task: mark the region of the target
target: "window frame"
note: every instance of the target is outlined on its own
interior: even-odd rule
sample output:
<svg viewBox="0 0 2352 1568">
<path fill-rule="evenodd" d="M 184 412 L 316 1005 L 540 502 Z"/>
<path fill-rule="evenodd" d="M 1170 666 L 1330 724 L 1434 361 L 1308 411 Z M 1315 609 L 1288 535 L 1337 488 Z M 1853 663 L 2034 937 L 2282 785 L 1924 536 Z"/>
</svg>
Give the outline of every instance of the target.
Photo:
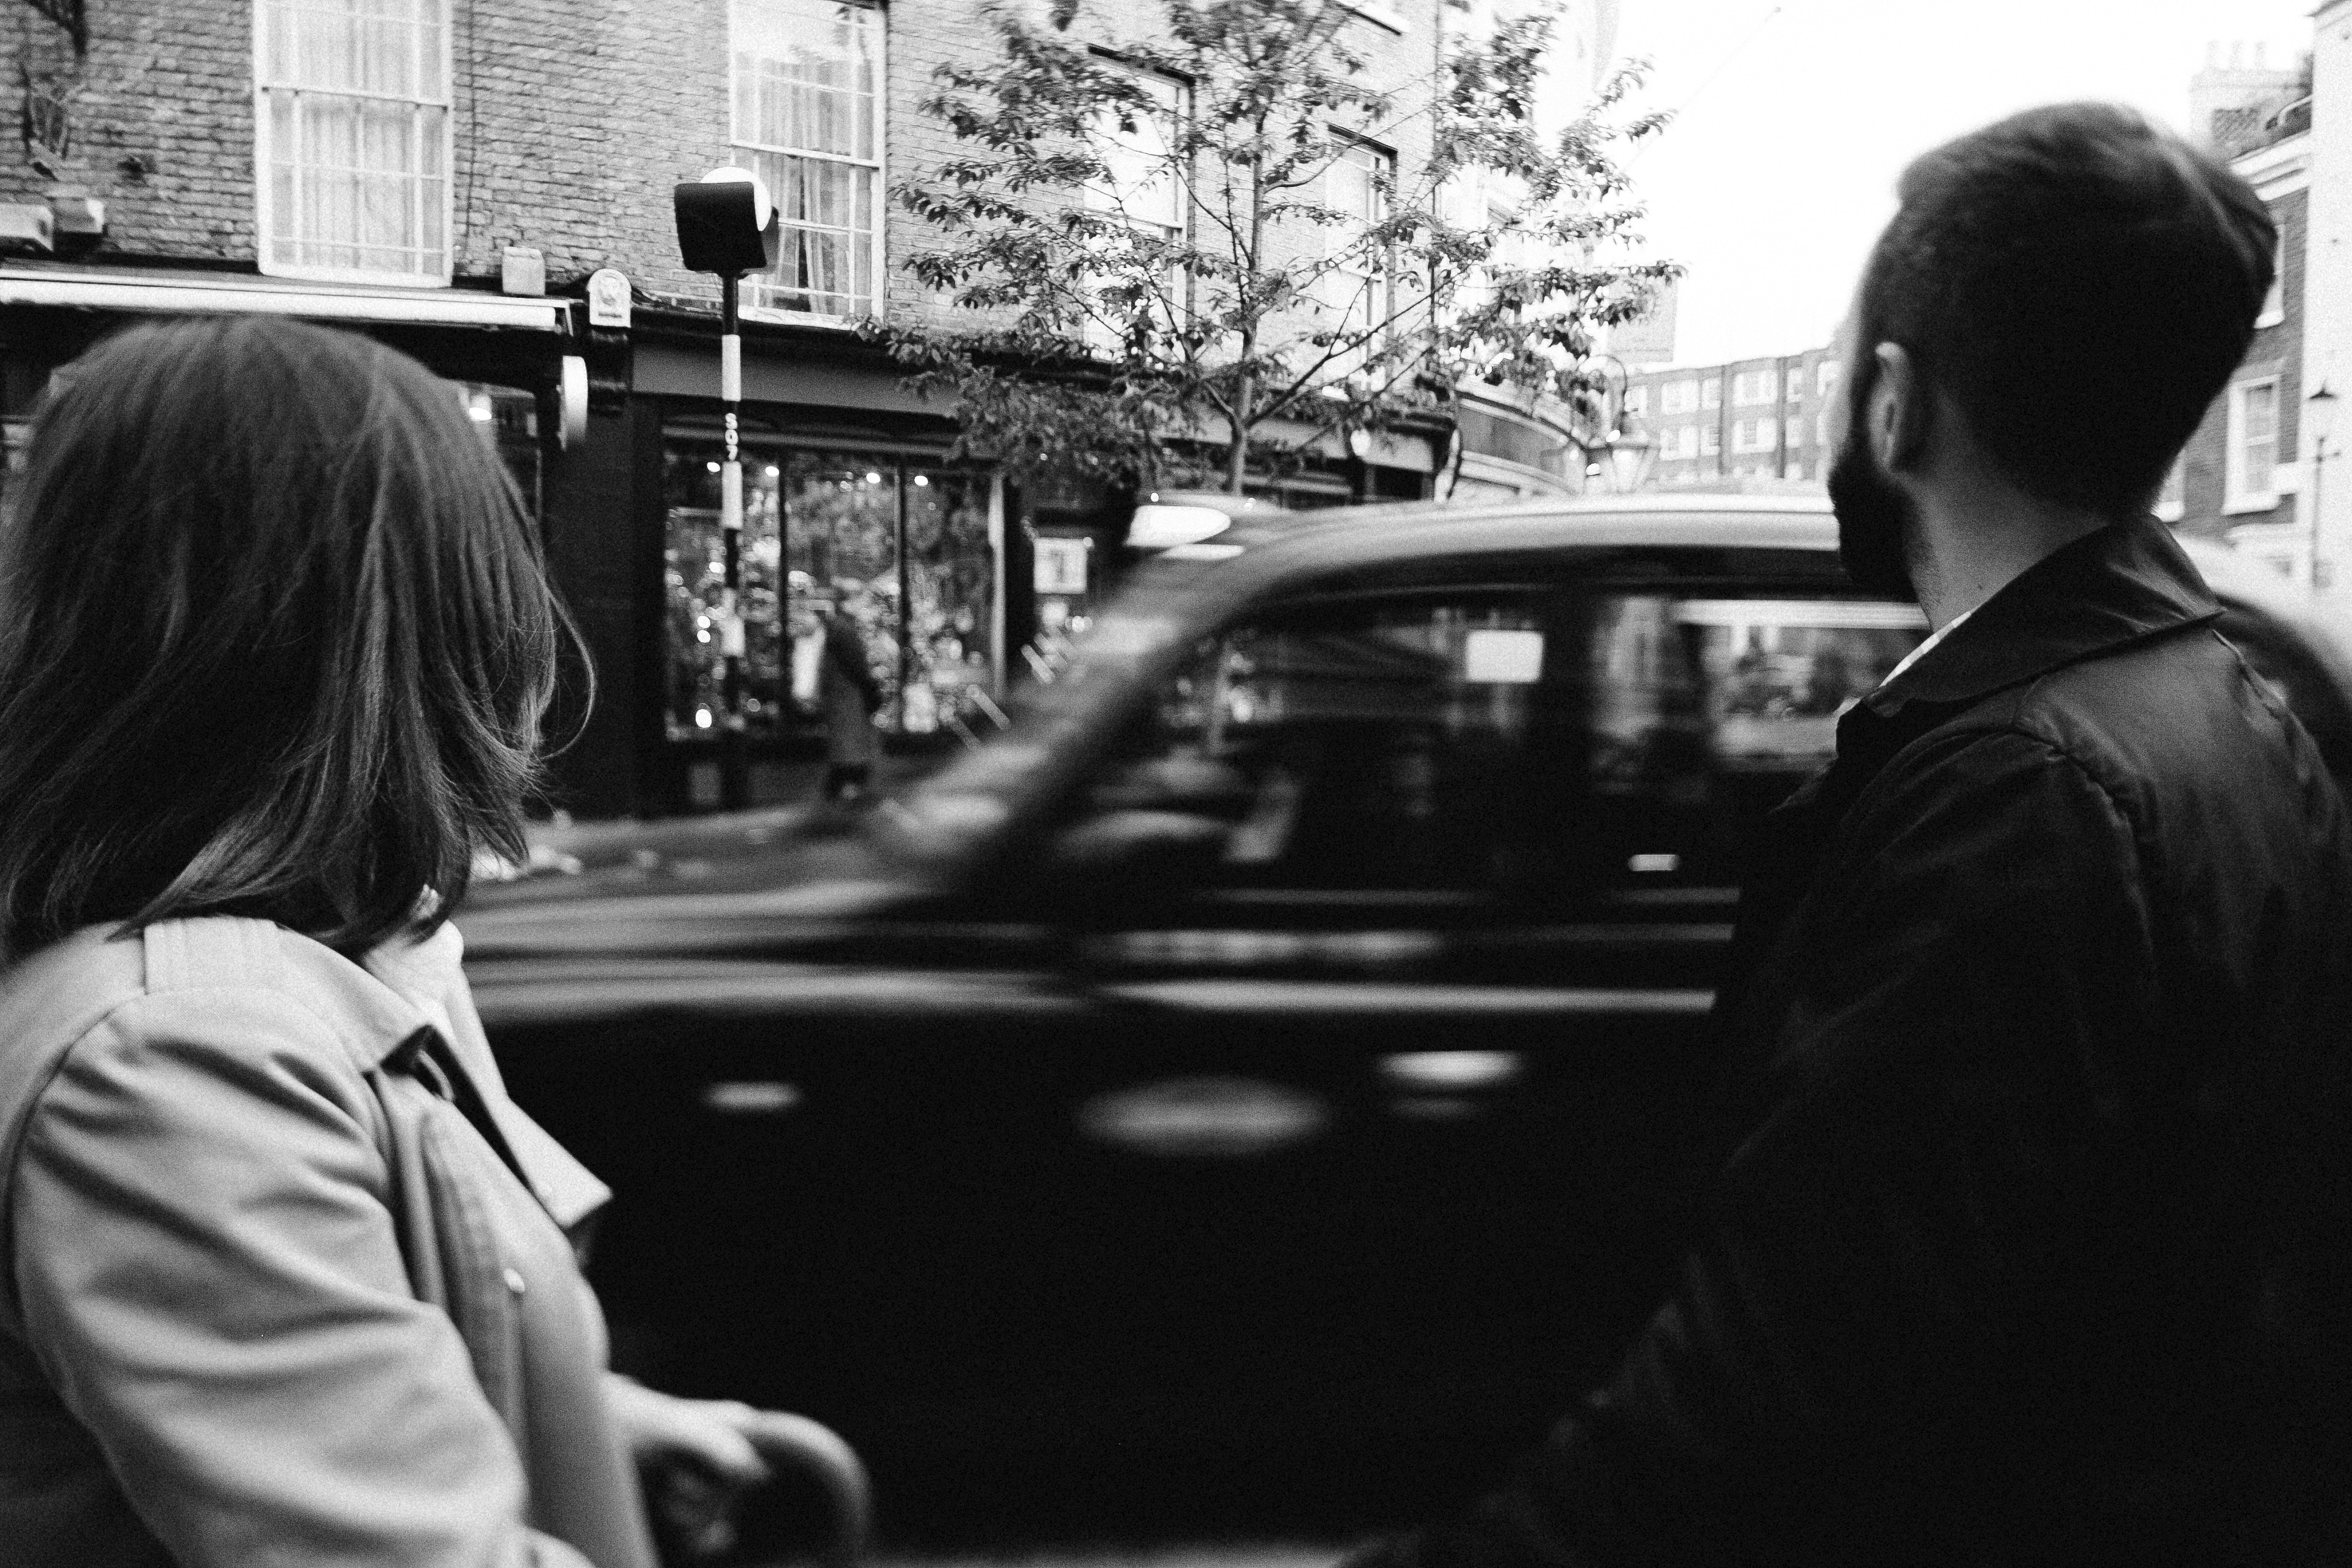
<svg viewBox="0 0 2352 1568">
<path fill-rule="evenodd" d="M 2282 224 L 2275 238 L 2273 261 L 2274 265 L 2273 279 L 2254 324 L 2257 331 L 2281 325 L 2285 321 L 2284 298 L 2286 261 L 2286 236 Z"/>
<path fill-rule="evenodd" d="M 257 268 L 262 276 L 421 289 L 449 288 L 455 276 L 455 121 L 453 0 L 421 0 L 438 8 L 440 100 L 401 98 L 389 94 L 317 89 L 267 79 L 268 26 L 274 10 L 297 8 L 288 0 L 253 0 L 250 11 Z M 440 113 L 440 265 L 436 273 L 403 273 L 363 268 L 339 268 L 278 261 L 272 257 L 277 236 L 271 97 L 273 91 L 402 102 L 415 110 L 436 107 Z M 298 247 L 332 243 L 297 236 L 293 241 Z M 412 129 L 412 150 L 422 149 L 421 134 Z M 297 162 L 297 205 L 301 164 Z"/>
<path fill-rule="evenodd" d="M 1335 355 L 1326 367 L 1334 382 L 1359 374 L 1385 345 L 1386 323 L 1392 320 L 1396 271 L 1392 251 L 1384 247 L 1374 269 L 1360 271 L 1342 263 L 1330 264 L 1317 280 L 1318 287 L 1335 278 L 1357 279 L 1359 286 L 1350 296 L 1360 295 L 1362 282 L 1377 279 L 1377 289 L 1370 316 L 1376 327 L 1358 348 Z M 1330 189 L 1335 173 L 1350 155 L 1360 153 L 1371 158 L 1370 188 L 1377 211 L 1365 221 L 1365 231 L 1388 221 L 1400 162 L 1395 150 L 1335 127 L 1330 131 L 1338 153 L 1322 172 L 1320 196 L 1326 208 L 1339 209 Z M 1331 224 L 1323 228 L 1323 258 L 1332 263 L 1334 233 L 1343 226 Z M 1353 306 L 1335 306 L 1327 300 L 1319 301 L 1319 309 L 1341 313 L 1342 324 L 1352 318 Z M 1338 247 L 1341 255 L 1356 242 L 1352 239 Z M 1390 191 L 1381 189 L 1383 175 Z"/>
<path fill-rule="evenodd" d="M 1110 192 L 1097 192 L 1092 184 L 1082 188 L 1082 199 L 1089 212 L 1119 221 L 1131 231 L 1160 229 L 1171 244 L 1185 245 L 1193 237 L 1193 201 L 1189 178 L 1172 175 L 1176 221 L 1172 226 L 1125 212 Z M 1169 89 L 1168 111 L 1174 117 L 1168 137 L 1171 172 L 1177 161 L 1173 152 L 1192 117 L 1194 84 L 1182 78 L 1138 66 L 1108 51 L 1096 50 L 1097 65 L 1144 82 L 1160 84 Z M 1080 336 L 1090 347 L 1115 354 L 1119 345 L 1110 338 L 1108 326 L 1090 313 L 1081 324 Z M 1192 313 L 1191 277 L 1177 269 L 1170 293 L 1180 317 L 1188 322 Z"/>
<path fill-rule="evenodd" d="M 2152 513 L 2162 521 L 2170 522 L 2179 521 L 2186 514 L 2186 477 L 2187 457 L 2184 449 L 2168 468 L 2166 476 L 2151 506 Z"/>
<path fill-rule="evenodd" d="M 2278 482 L 2284 458 L 2282 438 L 2284 421 L 2283 376 L 2275 371 L 2234 381 L 2228 389 L 2225 427 L 2224 494 L 2222 511 L 2226 516 L 2276 509 L 2284 493 Z M 2252 489 L 2246 485 L 2246 412 L 2252 394 L 2266 389 L 2272 395 L 2271 457 L 2271 484 L 2266 489 Z"/>
<path fill-rule="evenodd" d="M 887 314 L 889 273 L 887 242 L 889 31 L 887 6 L 870 0 L 728 0 L 726 41 L 727 145 L 730 160 L 741 155 L 744 166 L 756 168 L 756 155 L 812 159 L 874 171 L 868 217 L 871 225 L 870 316 Z M 748 6 L 814 4 L 816 7 L 859 11 L 870 18 L 873 61 L 874 157 L 870 162 L 852 156 L 748 142 L 738 138 L 735 36 L 738 16 Z M 740 311 L 747 319 L 854 331 L 863 317 L 755 303 L 759 288 L 773 285 L 772 272 L 746 275 Z"/>
</svg>

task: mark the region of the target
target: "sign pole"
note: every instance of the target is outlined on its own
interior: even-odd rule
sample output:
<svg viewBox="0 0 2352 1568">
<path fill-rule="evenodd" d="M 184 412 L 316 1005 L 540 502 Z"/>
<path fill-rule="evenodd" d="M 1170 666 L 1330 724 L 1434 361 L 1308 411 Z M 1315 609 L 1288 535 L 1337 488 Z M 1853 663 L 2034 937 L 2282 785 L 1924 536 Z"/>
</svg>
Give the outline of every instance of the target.
<svg viewBox="0 0 2352 1568">
<path fill-rule="evenodd" d="M 739 274 L 723 274 L 720 389 L 724 431 L 724 454 L 721 473 L 721 521 L 723 546 L 721 626 L 723 731 L 721 737 L 721 803 L 723 809 L 741 809 L 749 805 L 746 717 L 743 710 L 743 668 L 746 651 L 746 624 L 741 599 L 742 579 L 743 494 L 740 454 L 741 348 L 739 311 Z"/>
<path fill-rule="evenodd" d="M 724 430 L 724 459 L 721 468 L 722 583 L 717 616 L 721 662 L 719 760 L 720 805 L 738 810 L 749 805 L 748 742 L 744 689 L 746 624 L 743 585 L 743 509 L 740 440 L 741 362 L 739 293 L 742 275 L 775 265 L 780 245 L 780 218 L 760 178 L 751 171 L 729 165 L 675 187 L 673 197 L 682 260 L 689 270 L 713 273 L 721 285 L 720 389 Z"/>
</svg>

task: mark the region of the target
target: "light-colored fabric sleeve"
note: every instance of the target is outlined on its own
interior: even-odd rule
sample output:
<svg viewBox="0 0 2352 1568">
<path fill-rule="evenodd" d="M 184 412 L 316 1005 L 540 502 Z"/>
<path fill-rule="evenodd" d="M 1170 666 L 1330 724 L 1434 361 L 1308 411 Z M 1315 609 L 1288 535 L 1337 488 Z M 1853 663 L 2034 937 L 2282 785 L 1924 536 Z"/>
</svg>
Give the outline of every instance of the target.
<svg viewBox="0 0 2352 1568">
<path fill-rule="evenodd" d="M 464 1344 L 446 1315 L 413 1298 L 398 1245 L 369 1087 L 324 1022 L 268 992 L 174 991 L 130 1002 L 79 1041 L 35 1109 L 22 1145 L 12 1203 L 16 1280 L 30 1346 L 66 1405 L 97 1439 L 131 1504 L 183 1568 L 342 1564 L 587 1568 L 579 1552 L 526 1527 L 523 1471 L 512 1440 L 478 1386 Z"/>
</svg>

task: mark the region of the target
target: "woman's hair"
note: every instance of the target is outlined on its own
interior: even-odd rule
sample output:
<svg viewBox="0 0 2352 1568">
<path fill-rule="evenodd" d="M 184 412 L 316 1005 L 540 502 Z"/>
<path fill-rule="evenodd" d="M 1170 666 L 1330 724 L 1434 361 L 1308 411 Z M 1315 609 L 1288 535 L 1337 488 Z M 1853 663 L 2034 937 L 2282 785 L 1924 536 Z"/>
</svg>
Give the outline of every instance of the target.
<svg viewBox="0 0 2352 1568">
<path fill-rule="evenodd" d="M 348 952 L 400 932 L 434 930 L 463 893 L 477 848 L 523 855 L 521 811 L 568 623 L 551 594 L 535 531 L 504 466 L 464 411 L 459 392 L 404 355 L 356 335 L 271 318 L 227 318 L 142 326 L 100 344 L 62 374 L 37 419 L 10 528 L 0 535 L 0 947 L 20 953 L 94 921 L 149 922 L 217 912 L 269 918 Z"/>
</svg>

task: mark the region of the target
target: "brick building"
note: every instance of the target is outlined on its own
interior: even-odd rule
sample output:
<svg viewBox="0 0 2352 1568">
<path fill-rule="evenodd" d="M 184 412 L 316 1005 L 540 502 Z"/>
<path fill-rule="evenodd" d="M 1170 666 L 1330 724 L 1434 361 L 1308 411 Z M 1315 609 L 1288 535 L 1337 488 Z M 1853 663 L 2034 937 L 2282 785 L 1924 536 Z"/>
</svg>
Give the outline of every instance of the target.
<svg viewBox="0 0 2352 1568">
<path fill-rule="evenodd" d="M 716 802 L 717 378 L 715 284 L 678 265 L 670 187 L 725 163 L 756 167 L 785 211 L 784 257 L 774 274 L 745 280 L 746 554 L 753 797 L 781 790 L 788 764 L 820 744 L 793 705 L 780 599 L 787 584 L 831 596 L 860 623 L 890 693 L 883 721 L 898 745 L 942 742 L 1000 695 L 1045 605 L 1082 603 L 1082 585 L 1050 577 L 1116 529 L 1104 497 L 1015 491 L 992 473 L 943 460 L 954 427 L 850 328 L 862 315 L 944 312 L 903 269 L 918 222 L 885 199 L 888 183 L 951 152 L 947 129 L 919 112 L 937 65 L 993 47 L 982 8 L 951 0 L 16 0 L 0 27 L 0 79 L 22 87 L 23 144 L 0 150 L 0 413 L 13 461 L 47 378 L 103 332 L 156 312 L 266 311 L 341 322 L 413 353 L 450 381 L 509 456 L 540 510 L 555 571 L 598 663 L 601 702 L 581 742 L 559 762 L 568 805 L 585 816 L 692 809 Z M 1439 58 L 1441 0 L 1360 0 L 1347 26 L 1376 79 L 1427 76 Z M 1427 493 L 1441 442 L 1403 436 L 1357 457 L 1339 443 L 1300 500 Z M 604 268 L 625 274 L 626 327 L 591 325 L 588 279 Z M 1412 161 L 1416 147 L 1368 144 L 1366 157 Z"/>
<path fill-rule="evenodd" d="M 1826 414 L 1840 366 L 1826 346 L 1793 354 L 1705 366 L 1675 366 L 1635 372 L 1629 376 L 1622 406 L 1654 443 L 1649 482 L 1657 488 L 1771 488 L 1791 482 L 1820 483 L 1828 465 Z"/>
<path fill-rule="evenodd" d="M 2184 531 L 2224 540 L 2271 563 L 2298 581 L 2328 587 L 2332 563 L 2314 552 L 2316 539 L 2301 496 L 2310 465 L 2299 459 L 2305 391 L 2304 356 L 2312 163 L 2308 103 L 2298 117 L 2272 117 L 2267 143 L 2241 153 L 2231 164 L 2261 195 L 2280 231 L 2277 279 L 2263 307 L 2250 351 L 2183 450 L 2158 500 L 2158 512 Z"/>
</svg>

